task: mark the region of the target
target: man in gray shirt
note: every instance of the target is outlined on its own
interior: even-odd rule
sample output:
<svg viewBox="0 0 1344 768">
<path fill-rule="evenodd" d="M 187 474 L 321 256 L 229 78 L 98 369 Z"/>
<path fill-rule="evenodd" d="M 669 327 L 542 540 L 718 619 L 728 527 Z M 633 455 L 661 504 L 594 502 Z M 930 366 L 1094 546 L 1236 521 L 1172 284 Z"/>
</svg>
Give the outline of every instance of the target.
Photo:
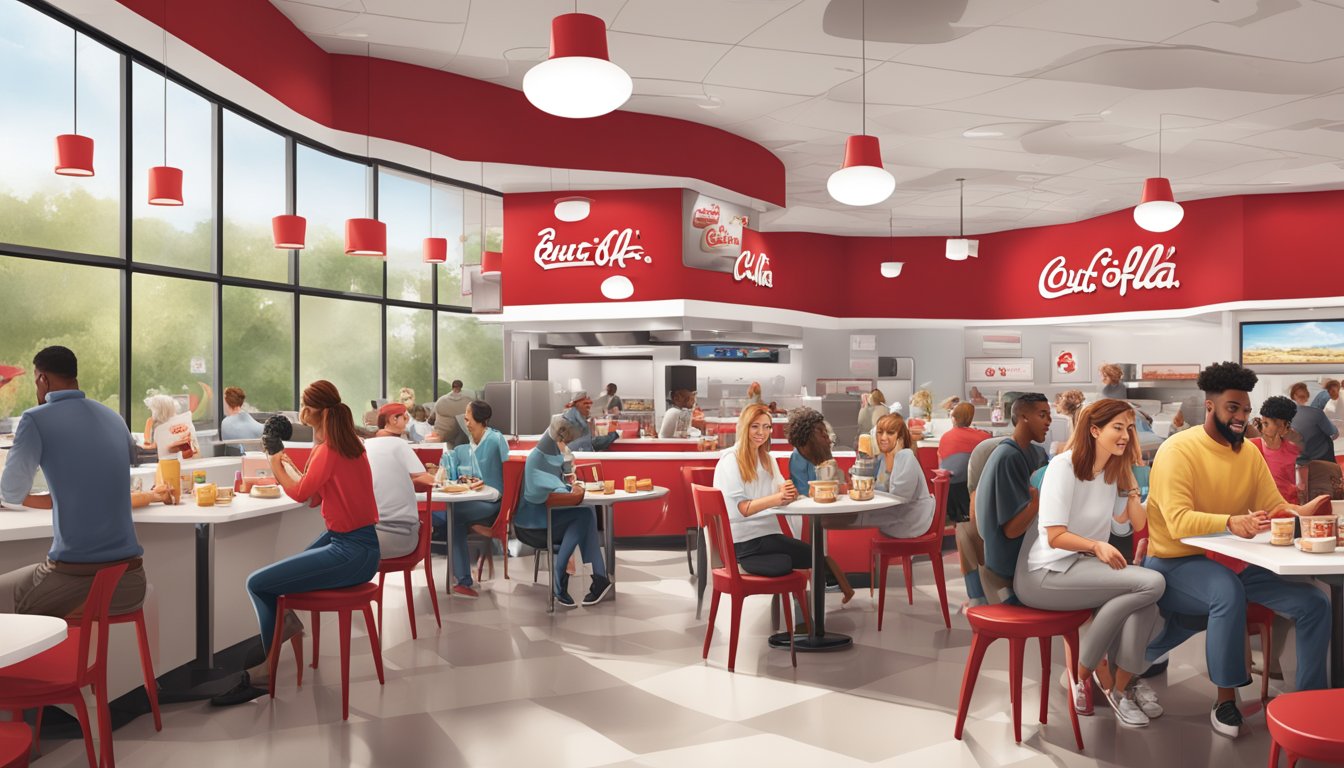
<svg viewBox="0 0 1344 768">
<path fill-rule="evenodd" d="M 1027 393 L 1016 399 L 1012 406 L 1013 436 L 996 446 L 985 464 L 978 483 L 975 512 L 979 532 L 985 543 L 985 567 L 981 569 L 982 581 L 993 577 L 1010 587 L 1025 533 L 1035 520 L 1039 497 L 1030 484 L 1030 475 L 1048 461 L 1045 451 L 1037 443 L 1043 441 L 1052 419 L 1050 403 L 1042 394 Z M 986 594 L 990 594 L 990 582 L 985 582 Z"/>
</svg>

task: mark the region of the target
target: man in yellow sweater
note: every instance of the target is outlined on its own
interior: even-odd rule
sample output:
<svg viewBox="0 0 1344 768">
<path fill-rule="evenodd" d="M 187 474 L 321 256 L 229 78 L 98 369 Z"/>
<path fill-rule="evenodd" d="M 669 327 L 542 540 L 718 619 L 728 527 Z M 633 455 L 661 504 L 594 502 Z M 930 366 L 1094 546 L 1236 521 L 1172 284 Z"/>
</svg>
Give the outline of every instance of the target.
<svg viewBox="0 0 1344 768">
<path fill-rule="evenodd" d="M 1157 604 L 1167 618 L 1165 629 L 1148 647 L 1147 658 L 1153 661 L 1193 636 L 1207 616 L 1206 656 L 1210 677 L 1219 690 L 1210 719 L 1215 732 L 1234 737 L 1239 734 L 1242 717 L 1236 706 L 1235 688 L 1250 684 L 1245 652 L 1245 616 L 1247 601 L 1259 603 L 1294 621 L 1297 631 L 1297 690 L 1327 688 L 1325 667 L 1330 625 L 1330 605 L 1324 593 L 1309 583 L 1288 581 L 1260 567 L 1238 562 L 1225 563 L 1206 558 L 1201 549 L 1181 543 L 1183 537 L 1226 534 L 1249 538 L 1268 529 L 1270 515 L 1283 509 L 1295 515 L 1315 507 L 1325 496 L 1300 506 L 1289 504 L 1280 495 L 1261 452 L 1244 444 L 1244 430 L 1253 414 L 1249 394 L 1257 382 L 1256 373 L 1240 365 L 1228 362 L 1208 366 L 1200 375 L 1198 385 L 1205 395 L 1204 427 L 1188 429 L 1165 440 L 1153 463 L 1147 507 L 1150 534 L 1145 565 L 1164 574 L 1167 589 Z"/>
</svg>

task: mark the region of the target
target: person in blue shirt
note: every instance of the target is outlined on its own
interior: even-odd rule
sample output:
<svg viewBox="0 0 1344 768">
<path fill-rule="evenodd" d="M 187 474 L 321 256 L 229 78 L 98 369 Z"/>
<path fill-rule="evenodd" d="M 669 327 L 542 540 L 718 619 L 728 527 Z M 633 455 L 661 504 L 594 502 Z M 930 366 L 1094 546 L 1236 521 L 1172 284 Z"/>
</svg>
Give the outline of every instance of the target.
<svg viewBox="0 0 1344 768">
<path fill-rule="evenodd" d="M 619 432 L 612 432 L 607 435 L 594 438 L 590 432 L 589 419 L 593 401 L 584 390 L 579 390 L 573 394 L 571 401 L 566 406 L 567 410 L 563 413 L 563 417 L 571 423 L 577 430 L 575 438 L 569 445 L 570 449 L 576 451 L 605 451 L 619 436 Z"/>
<path fill-rule="evenodd" d="M 242 410 L 245 400 L 245 392 L 240 388 L 231 386 L 224 389 L 224 407 L 225 417 L 220 424 L 219 434 L 221 439 L 226 440 L 251 439 L 260 439 L 263 431 L 263 425 L 255 420 L 251 414 Z"/>
<path fill-rule="evenodd" d="M 820 412 L 804 406 L 790 411 L 786 434 L 790 443 L 794 448 L 788 463 L 788 476 L 801 496 L 810 496 L 810 482 L 818 479 L 817 467 L 832 461 L 832 448 L 833 442 L 829 428 Z M 828 587 L 837 587 L 843 594 L 842 603 L 847 603 L 853 597 L 854 591 L 843 571 L 832 557 L 826 556 L 829 570 Z M 833 519 L 825 521 L 828 528 L 843 528 L 856 521 L 856 516 L 845 516 L 849 519 Z"/>
<path fill-rule="evenodd" d="M 1318 391 L 1313 398 L 1310 403 L 1313 408 L 1324 409 L 1330 401 L 1338 401 L 1341 385 L 1339 381 L 1334 379 L 1327 379 L 1322 384 L 1322 390 Z"/>
<path fill-rule="evenodd" d="M 1024 535 L 1035 523 L 1039 505 L 1038 491 L 1030 485 L 1031 474 L 1048 462 L 1045 450 L 1037 444 L 1044 440 L 1052 420 L 1050 403 L 1041 393 L 1024 393 L 1013 401 L 1011 412 L 1014 429 L 1011 439 L 1004 440 L 994 448 L 983 469 L 975 498 L 975 519 L 985 546 L 985 567 L 1007 586 L 1007 595 L 985 593 L 990 602 L 1018 603 L 1011 590 Z"/>
<path fill-rule="evenodd" d="M 480 596 L 473 586 L 468 549 L 469 528 L 487 536 L 500 510 L 503 491 L 503 464 L 508 461 L 509 451 L 507 440 L 499 431 L 488 426 L 492 413 L 491 405 L 481 400 L 474 400 L 469 403 L 464 415 L 469 442 L 451 449 L 451 461 L 446 457 L 440 465 L 455 465 L 457 474 L 456 480 L 479 481 L 499 492 L 502 497 L 495 501 L 470 501 L 453 504 L 453 577 L 458 581 L 452 591 L 455 596 L 471 599 Z M 433 516 L 436 529 L 447 524 L 447 512 L 435 512 Z"/>
<path fill-rule="evenodd" d="M 598 539 L 596 514 L 593 507 L 579 505 L 584 496 L 583 486 L 574 481 L 572 488 L 565 479 L 566 474 L 572 477 L 572 458 L 567 444 L 579 435 L 577 429 L 565 416 L 556 416 L 526 459 L 522 492 L 514 522 L 519 541 L 535 548 L 549 547 L 546 537 L 546 512 L 548 501 L 551 505 L 552 541 L 559 546 L 552 560 L 552 583 L 556 602 L 569 609 L 577 605 L 568 592 L 567 564 L 576 548 L 581 550 L 584 560 L 591 564 L 593 571 L 592 586 L 583 601 L 584 606 L 594 605 L 610 595 L 611 586 Z"/>
<path fill-rule="evenodd" d="M 133 501 L 128 492 L 129 472 L 137 447 L 120 415 L 106 406 L 86 398 L 77 381 L 78 365 L 74 352 L 60 345 L 42 349 L 33 360 L 38 405 L 22 413 L 0 482 L 0 500 L 5 508 L 26 507 L 52 509 L 53 541 L 46 561 L 0 575 L 0 613 L 38 614 L 65 617 L 78 610 L 85 601 L 97 571 L 110 565 L 129 564 L 112 597 L 111 614 L 134 612 L 143 602 L 147 584 L 131 513 Z M 134 506 L 165 498 L 167 487 L 156 487 L 152 494 L 136 494 Z M 30 493 L 39 467 L 50 489 L 50 496 Z"/>
</svg>

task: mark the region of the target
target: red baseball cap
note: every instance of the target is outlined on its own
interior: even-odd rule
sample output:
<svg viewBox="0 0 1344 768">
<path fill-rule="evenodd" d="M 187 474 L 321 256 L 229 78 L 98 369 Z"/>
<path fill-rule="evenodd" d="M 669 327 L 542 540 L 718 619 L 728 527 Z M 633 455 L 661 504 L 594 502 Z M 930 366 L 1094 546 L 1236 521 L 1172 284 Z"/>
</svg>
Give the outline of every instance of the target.
<svg viewBox="0 0 1344 768">
<path fill-rule="evenodd" d="M 388 417 L 405 414 L 409 411 L 404 404 L 397 402 L 390 402 L 379 409 L 377 414 Z"/>
</svg>

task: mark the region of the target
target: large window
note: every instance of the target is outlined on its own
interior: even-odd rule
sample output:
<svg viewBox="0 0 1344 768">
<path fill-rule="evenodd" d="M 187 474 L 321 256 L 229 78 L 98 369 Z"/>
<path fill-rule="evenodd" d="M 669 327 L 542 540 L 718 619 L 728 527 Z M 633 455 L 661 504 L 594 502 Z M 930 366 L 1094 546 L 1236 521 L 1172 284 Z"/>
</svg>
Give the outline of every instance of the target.
<svg viewBox="0 0 1344 768">
<path fill-rule="evenodd" d="M 165 146 L 164 83 L 162 74 L 137 65 L 133 69 L 132 96 L 133 161 L 132 166 L 133 257 L 136 261 L 204 271 L 210 270 L 215 208 L 212 180 L 213 109 L 207 100 L 170 81 L 167 88 L 167 140 Z M 148 177 L 150 167 L 163 165 L 167 164 L 183 171 L 183 206 L 154 206 L 148 204 Z"/>
<path fill-rule="evenodd" d="M 482 323 L 472 316 L 440 312 L 438 316 L 438 384 L 440 393 L 447 392 L 452 379 L 461 379 L 465 389 L 480 392 L 486 383 L 503 380 L 503 352 L 502 329 L 498 324 Z"/>
<path fill-rule="evenodd" d="M 214 401 L 215 331 L 215 284 L 205 280 L 192 280 L 137 273 L 132 275 L 130 423 L 132 431 L 142 431 L 149 414 L 143 400 L 151 395 L 164 394 L 186 398 L 197 428 L 212 426 L 216 423 L 216 405 Z"/>
<path fill-rule="evenodd" d="M 433 326 L 433 311 L 425 309 L 412 309 L 388 306 L 387 311 L 387 333 L 386 344 L 387 374 L 386 389 L 389 399 L 397 400 L 402 387 L 414 389 L 416 402 L 433 402 L 434 371 L 432 334 Z"/>
<path fill-rule="evenodd" d="M 222 246 L 223 272 L 227 275 L 279 282 L 288 282 L 290 252 L 274 249 L 271 218 L 286 212 L 285 138 L 227 110 L 223 114 L 223 198 L 222 202 L 223 218 Z"/>
<path fill-rule="evenodd" d="M 120 293 L 121 270 L 0 256 L 0 299 L 4 332 L 0 334 L 0 366 L 12 366 L 23 371 L 11 381 L 0 385 L 0 420 L 36 405 L 31 361 L 38 351 L 49 345 L 63 345 L 75 352 L 79 362 L 79 384 L 89 397 L 119 409 L 121 337 L 120 306 L 116 298 Z"/>
<path fill-rule="evenodd" d="M 455 237 L 461 228 L 460 215 L 455 227 L 450 224 L 442 207 L 433 211 L 431 231 L 431 186 L 427 181 L 396 172 L 380 170 L 378 187 L 380 219 L 388 226 L 387 283 L 387 298 L 417 302 L 430 302 L 432 297 L 433 266 L 423 262 L 423 239 L 429 236 L 444 237 L 447 232 Z M 440 196 L 434 195 L 434 203 L 442 203 Z"/>
<path fill-rule="evenodd" d="M 293 295 L 287 292 L 263 290 L 225 285 L 222 290 L 222 386 L 237 386 L 245 391 L 248 403 L 260 411 L 290 410 L 295 408 L 296 400 L 293 377 L 294 368 Z"/>
<path fill-rule="evenodd" d="M 369 169 L 364 165 L 340 159 L 301 144 L 297 149 L 297 213 L 307 218 L 307 241 L 305 250 L 301 251 L 300 280 L 304 286 L 354 293 L 377 295 L 383 294 L 383 259 L 347 255 L 344 251 L 344 231 L 347 218 L 369 217 L 367 188 Z"/>
<path fill-rule="evenodd" d="M 370 400 L 380 397 L 382 389 L 381 361 L 382 357 L 382 307 L 377 303 L 303 296 L 300 301 L 300 387 L 305 387 L 314 380 L 325 379 L 336 385 L 344 402 L 350 407 L 357 422 L 368 408 Z"/>
<path fill-rule="evenodd" d="M 75 112 L 73 67 L 75 32 L 23 3 L 5 0 L 0 1 L 0 104 L 4 104 L 0 124 L 0 242 L 102 256 L 119 256 L 120 147 L 118 54 L 80 34 L 78 38 L 78 132 L 95 140 L 94 177 L 71 177 L 55 175 L 54 137 L 75 131 Z"/>
</svg>

